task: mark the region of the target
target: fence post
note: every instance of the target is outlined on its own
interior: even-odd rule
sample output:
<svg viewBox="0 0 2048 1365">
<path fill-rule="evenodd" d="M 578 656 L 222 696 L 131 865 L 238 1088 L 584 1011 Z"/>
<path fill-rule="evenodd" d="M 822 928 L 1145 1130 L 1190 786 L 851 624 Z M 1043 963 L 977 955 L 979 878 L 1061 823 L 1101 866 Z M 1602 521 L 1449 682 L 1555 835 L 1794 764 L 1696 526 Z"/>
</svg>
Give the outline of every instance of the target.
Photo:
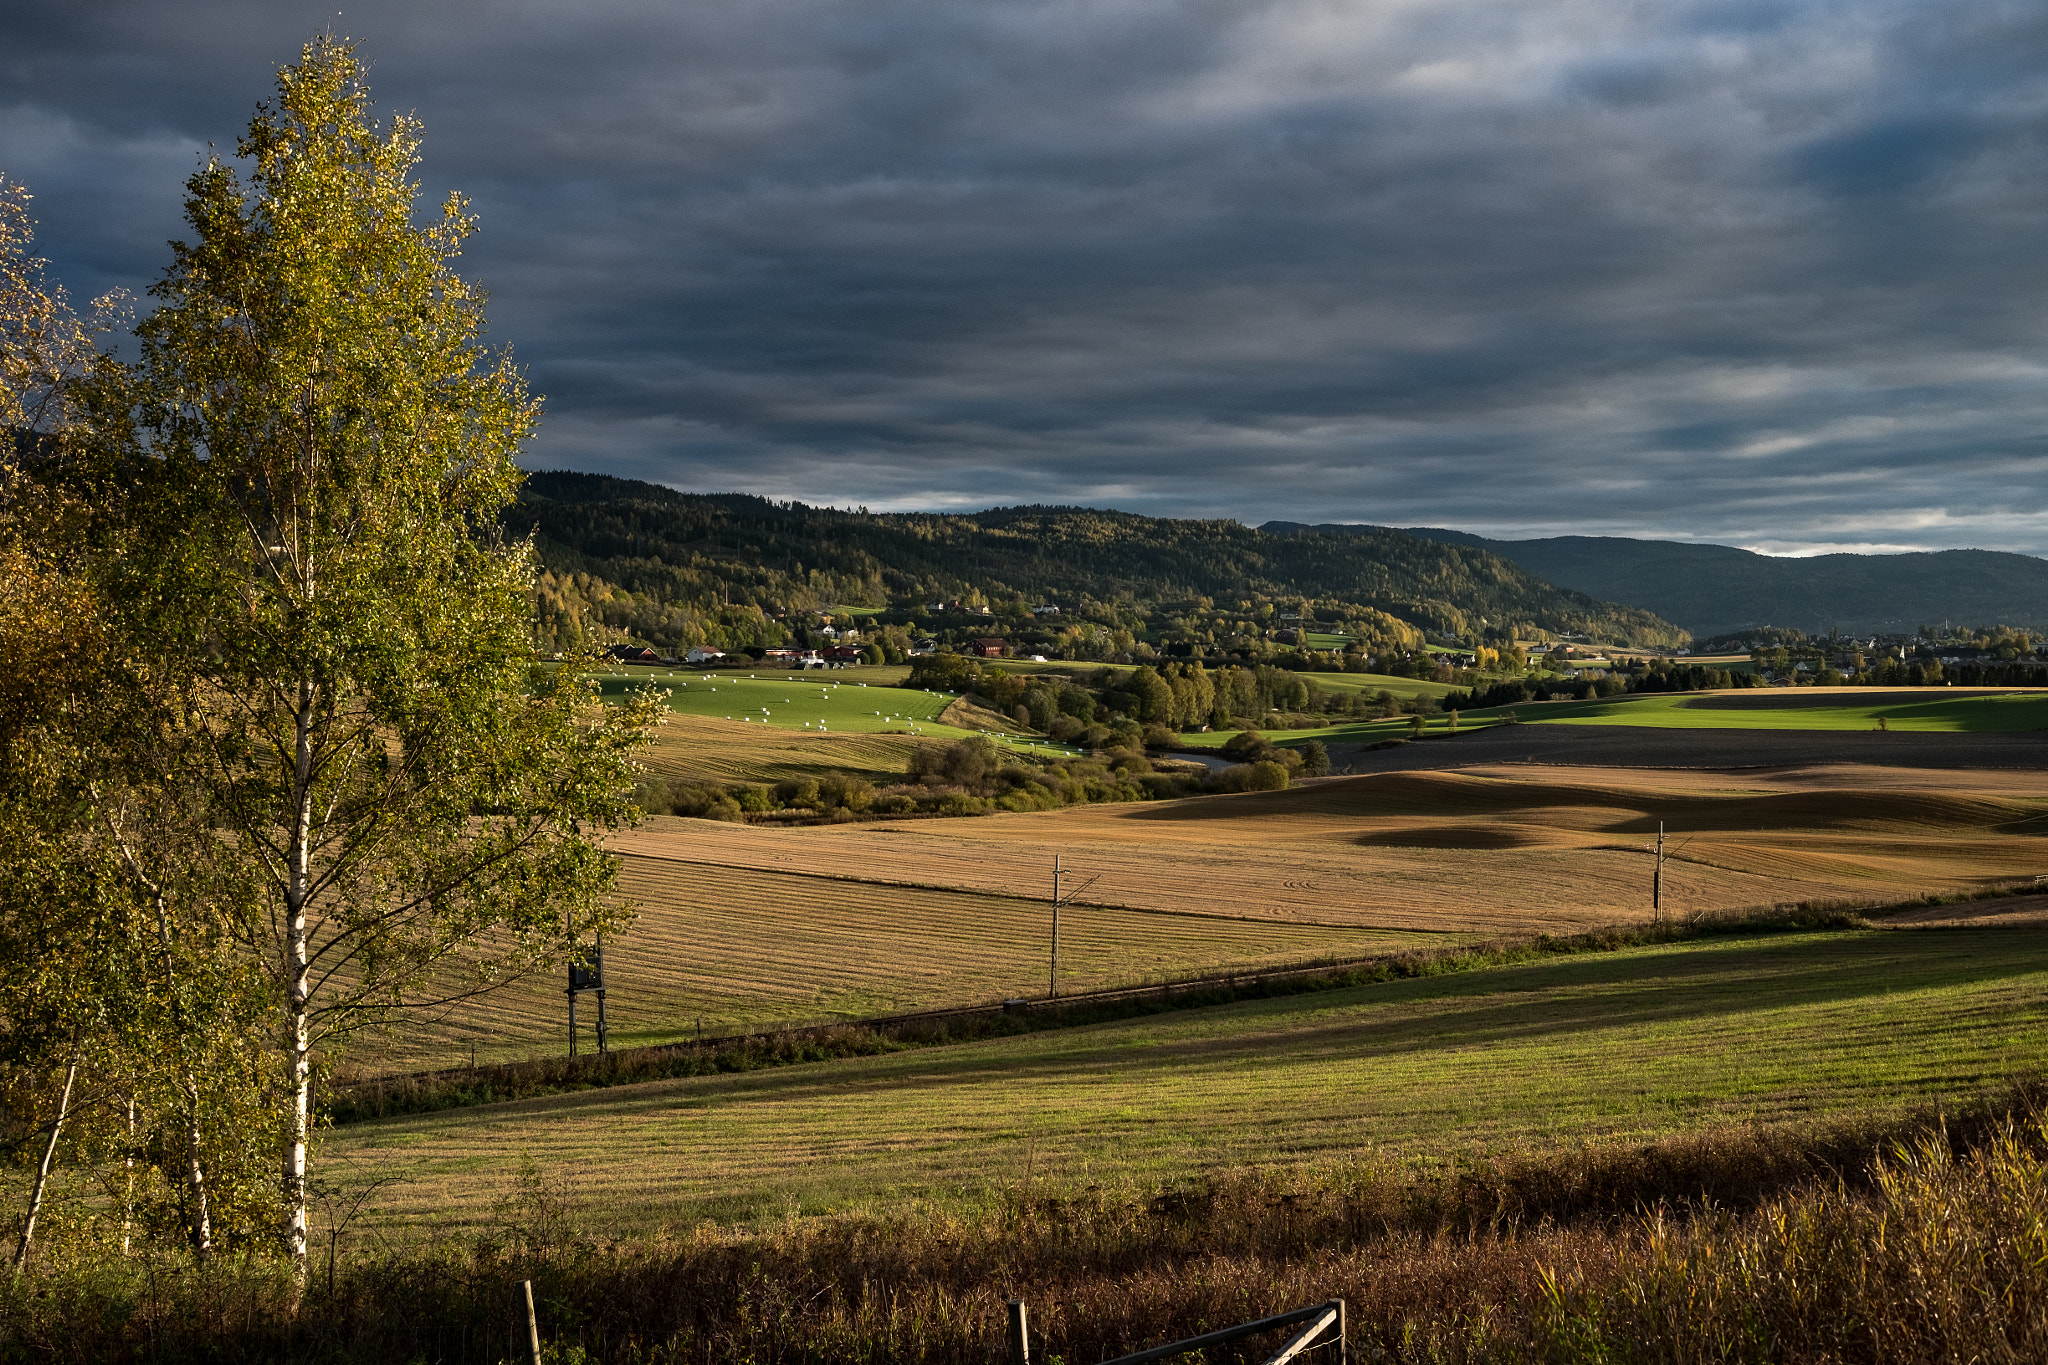
<svg viewBox="0 0 2048 1365">
<path fill-rule="evenodd" d="M 528 1365 L 541 1365 L 541 1347 L 534 1302 L 531 1279 L 522 1281 L 523 1304 L 526 1330 L 524 1334 Z"/>
<path fill-rule="evenodd" d="M 1334 1301 L 1337 1311 L 1336 1325 L 1338 1344 L 1337 1365 L 1351 1365 L 1352 1357 L 1348 1337 L 1348 1321 L 1345 1301 L 1341 1298 Z"/>
<path fill-rule="evenodd" d="M 1008 1329 L 1009 1365 L 1029 1365 L 1029 1351 L 1027 1331 L 1027 1315 L 1025 1302 L 1021 1299 L 1011 1299 L 1008 1304 Z"/>
</svg>

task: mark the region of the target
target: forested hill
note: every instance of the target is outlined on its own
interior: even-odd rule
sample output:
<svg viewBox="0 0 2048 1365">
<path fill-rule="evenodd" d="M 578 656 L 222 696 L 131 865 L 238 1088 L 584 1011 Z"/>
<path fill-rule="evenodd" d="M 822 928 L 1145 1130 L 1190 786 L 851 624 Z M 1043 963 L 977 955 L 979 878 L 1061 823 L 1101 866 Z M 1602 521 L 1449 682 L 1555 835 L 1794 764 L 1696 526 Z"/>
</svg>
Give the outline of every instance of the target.
<svg viewBox="0 0 2048 1365">
<path fill-rule="evenodd" d="M 1638 645 L 1675 644 L 1683 634 L 1653 615 L 1559 589 L 1487 549 L 1441 543 L 1395 531 L 1270 533 L 1227 521 L 1170 520 L 1082 508 L 1015 507 L 968 514 L 869 514 L 735 495 L 684 494 L 650 484 L 580 473 L 545 472 L 532 475 L 507 523 L 514 532 L 535 531 L 545 564 L 559 575 L 589 574 L 671 614 L 665 640 L 679 644 L 689 637 L 684 618 L 752 611 L 773 615 L 831 605 L 898 607 L 952 598 L 985 602 L 1001 614 L 1025 613 L 1039 603 L 1059 604 L 1067 614 L 1109 613 L 1131 624 L 1164 621 L 1210 598 L 1218 610 L 1257 600 L 1306 605 L 1320 622 L 1357 624 L 1380 614 L 1438 634 L 1481 635 L 1516 626 Z"/>
<path fill-rule="evenodd" d="M 1564 537 L 1515 541 L 1490 540 L 1456 531 L 1417 527 L 1408 534 L 1499 553 L 1541 578 L 1599 597 L 1651 610 L 1702 637 L 1767 624 L 1816 632 L 1913 631 L 1921 625 L 2048 627 L 2048 560 L 2012 553 L 1964 550 L 1885 555 L 1838 554 L 1782 559 L 1731 547 L 1616 538 Z"/>
</svg>

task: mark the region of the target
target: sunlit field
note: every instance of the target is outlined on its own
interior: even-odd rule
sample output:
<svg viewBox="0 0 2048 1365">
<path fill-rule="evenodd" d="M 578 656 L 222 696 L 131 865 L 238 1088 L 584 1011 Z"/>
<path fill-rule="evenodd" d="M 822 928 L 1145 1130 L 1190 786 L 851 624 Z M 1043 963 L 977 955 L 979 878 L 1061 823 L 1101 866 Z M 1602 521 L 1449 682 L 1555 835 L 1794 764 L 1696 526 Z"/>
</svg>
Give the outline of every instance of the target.
<svg viewBox="0 0 2048 1365">
<path fill-rule="evenodd" d="M 1964 1097 L 2036 1068 L 2048 1050 L 2048 927 L 1866 931 L 1702 941 L 1561 959 L 878 1057 L 646 1085 L 352 1125 L 328 1139 L 335 1157 L 400 1177 L 376 1215 L 398 1235 L 442 1235 L 484 1223 L 528 1156 L 592 1226 L 623 1232 L 686 1225 L 699 1218 L 769 1224 L 799 1213 L 983 1204 L 1030 1177 L 1048 1192 L 1103 1184 L 1143 1192 L 1208 1170 L 1361 1160 L 1433 1164 L 1472 1154 L 1642 1141 L 1714 1125 L 1884 1112 L 1942 1097 Z"/>
</svg>

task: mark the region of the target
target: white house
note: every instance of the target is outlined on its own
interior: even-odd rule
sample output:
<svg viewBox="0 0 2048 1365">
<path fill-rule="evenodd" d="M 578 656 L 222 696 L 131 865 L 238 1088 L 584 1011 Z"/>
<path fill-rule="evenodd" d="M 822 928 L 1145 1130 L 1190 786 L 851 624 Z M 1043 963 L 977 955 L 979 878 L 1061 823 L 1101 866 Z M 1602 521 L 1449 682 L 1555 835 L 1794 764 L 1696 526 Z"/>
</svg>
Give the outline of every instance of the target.
<svg viewBox="0 0 2048 1365">
<path fill-rule="evenodd" d="M 722 660 L 726 655 L 722 652 L 699 645 L 690 647 L 685 656 L 685 662 L 693 665 Z"/>
</svg>

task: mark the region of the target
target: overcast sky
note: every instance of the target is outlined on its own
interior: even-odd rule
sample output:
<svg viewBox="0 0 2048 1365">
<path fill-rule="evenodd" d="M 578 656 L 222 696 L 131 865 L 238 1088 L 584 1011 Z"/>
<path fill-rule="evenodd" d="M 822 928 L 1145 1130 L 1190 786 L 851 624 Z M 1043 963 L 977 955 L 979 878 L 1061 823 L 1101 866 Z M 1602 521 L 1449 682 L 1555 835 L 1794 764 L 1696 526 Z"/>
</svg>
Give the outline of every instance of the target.
<svg viewBox="0 0 2048 1365">
<path fill-rule="evenodd" d="M 424 118 L 428 193 L 462 188 L 483 220 L 464 266 L 492 290 L 493 339 L 513 346 L 549 406 L 528 463 L 883 510 L 1074 502 L 1162 514 L 1446 525 L 1502 535 L 1619 534 L 1715 541 L 1777 551 L 1972 546 L 2048 553 L 2048 15 L 2040 1 L 1275 0 L 615 0 L 300 4 L 285 0 L 7 0 L 0 4 L 0 169 L 35 190 L 45 250 L 74 294 L 147 286 L 166 265 L 185 180 L 211 141 L 229 149 L 283 62 L 325 25 L 359 40 L 379 106 Z"/>
</svg>

